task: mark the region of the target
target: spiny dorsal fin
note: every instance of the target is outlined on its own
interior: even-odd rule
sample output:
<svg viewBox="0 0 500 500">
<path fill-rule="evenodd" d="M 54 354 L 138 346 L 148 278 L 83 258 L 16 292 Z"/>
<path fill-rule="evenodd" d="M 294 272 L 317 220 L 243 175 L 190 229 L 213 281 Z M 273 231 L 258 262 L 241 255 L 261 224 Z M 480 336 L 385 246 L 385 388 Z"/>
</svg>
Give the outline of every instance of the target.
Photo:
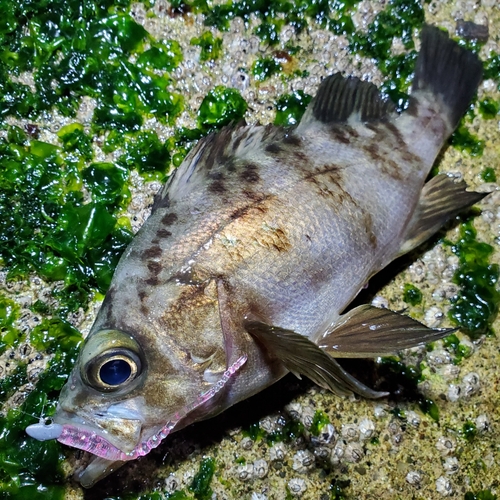
<svg viewBox="0 0 500 500">
<path fill-rule="evenodd" d="M 302 120 L 301 125 L 310 120 L 315 119 L 325 123 L 344 123 L 350 119 L 363 122 L 371 122 L 385 119 L 394 109 L 393 103 L 388 100 L 383 100 L 377 88 L 374 84 L 362 81 L 356 77 L 344 78 L 339 72 L 324 79 L 320 86 L 316 95 L 310 104 Z"/>
<path fill-rule="evenodd" d="M 415 248 L 426 240 L 443 226 L 445 222 L 453 217 L 463 210 L 477 203 L 489 193 L 482 193 L 466 191 L 467 185 L 464 181 L 456 182 L 445 174 L 439 174 L 426 183 L 422 189 L 417 208 L 407 226 L 405 238 L 398 255 L 402 255 Z"/>
<path fill-rule="evenodd" d="M 248 332 L 255 338 L 290 371 L 300 378 L 300 375 L 305 375 L 318 385 L 338 395 L 349 395 L 352 391 L 367 398 L 379 398 L 388 395 L 388 393 L 375 391 L 366 386 L 343 369 L 338 362 L 303 335 L 278 327 L 274 327 L 258 321 L 246 321 L 244 325 Z"/>
</svg>

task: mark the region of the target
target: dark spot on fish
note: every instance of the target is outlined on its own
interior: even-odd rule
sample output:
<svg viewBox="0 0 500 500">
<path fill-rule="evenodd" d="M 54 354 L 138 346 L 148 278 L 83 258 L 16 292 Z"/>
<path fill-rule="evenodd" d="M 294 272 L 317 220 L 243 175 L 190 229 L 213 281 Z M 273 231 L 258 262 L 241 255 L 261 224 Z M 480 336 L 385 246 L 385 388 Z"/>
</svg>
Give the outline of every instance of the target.
<svg viewBox="0 0 500 500">
<path fill-rule="evenodd" d="M 308 164 L 308 156 L 302 151 L 295 151 L 293 152 L 294 160 L 297 161 L 298 166 L 302 167 Z"/>
<path fill-rule="evenodd" d="M 267 145 L 266 144 L 265 151 L 271 154 L 277 154 L 281 152 L 282 151 L 282 147 L 279 144 L 275 143 L 271 143 Z"/>
<path fill-rule="evenodd" d="M 153 258 L 161 256 L 162 252 L 161 248 L 158 246 L 154 246 L 149 248 L 144 251 L 143 256 L 146 260 L 147 259 Z"/>
<path fill-rule="evenodd" d="M 232 172 L 236 171 L 236 165 L 235 158 L 233 157 L 228 157 L 228 158 L 224 163 L 225 168 L 228 172 Z"/>
<path fill-rule="evenodd" d="M 373 160 L 377 161 L 381 160 L 381 156 L 379 151 L 380 151 L 378 143 L 374 142 L 370 142 L 370 143 L 364 145 L 363 148 Z"/>
<path fill-rule="evenodd" d="M 144 316 L 148 316 L 150 312 L 150 310 L 145 304 L 141 303 L 140 306 L 140 311 Z"/>
<path fill-rule="evenodd" d="M 344 144 L 350 144 L 351 140 L 346 131 L 345 127 L 335 126 L 331 126 L 330 129 L 330 133 L 332 137 L 333 140 Z"/>
<path fill-rule="evenodd" d="M 171 232 L 167 230 L 162 228 L 163 229 L 159 229 L 156 234 L 159 238 L 163 239 L 168 237 L 172 235 L 172 233 Z"/>
<path fill-rule="evenodd" d="M 283 142 L 288 145 L 296 146 L 297 147 L 301 147 L 302 145 L 302 139 L 298 136 L 293 133 L 286 133 L 283 138 Z"/>
<path fill-rule="evenodd" d="M 354 138 L 358 138 L 359 137 L 359 133 L 357 132 L 355 128 L 352 127 L 345 124 L 344 129 L 350 136 Z"/>
<path fill-rule="evenodd" d="M 156 261 L 148 261 L 147 266 L 149 270 L 153 275 L 157 275 L 161 272 L 162 266 L 162 264 Z"/>
<path fill-rule="evenodd" d="M 239 148 L 239 147 L 244 137 L 244 134 L 240 134 L 236 139 L 234 139 L 232 147 L 234 152 L 235 151 Z"/>
<path fill-rule="evenodd" d="M 152 286 L 156 286 L 159 284 L 159 280 L 157 276 L 151 276 L 144 281 L 147 285 Z"/>
<path fill-rule="evenodd" d="M 139 290 L 138 293 L 139 298 L 141 302 L 143 302 L 147 296 L 147 292 L 144 290 Z"/>
<path fill-rule="evenodd" d="M 257 203 L 263 200 L 263 195 L 256 192 L 255 191 L 247 190 L 243 189 L 245 190 L 242 190 L 242 194 L 247 198 L 253 201 L 253 202 L 257 202 Z"/>
<path fill-rule="evenodd" d="M 233 213 L 229 216 L 231 220 L 235 220 L 248 214 L 251 210 L 255 210 L 261 213 L 265 213 L 268 211 L 268 207 L 264 203 L 273 196 L 271 195 L 257 195 L 252 198 L 253 203 L 240 207 L 233 211 Z"/>
<path fill-rule="evenodd" d="M 383 124 L 388 132 L 390 132 L 396 141 L 397 145 L 400 150 L 407 150 L 407 145 L 400 131 L 399 130 L 393 123 L 389 122 L 384 122 Z"/>
<path fill-rule="evenodd" d="M 312 241 L 311 237 L 307 234 L 306 233 L 305 237 L 310 243 Z"/>
<path fill-rule="evenodd" d="M 221 179 L 214 181 L 208 185 L 208 189 L 211 193 L 215 194 L 220 195 L 224 194 L 226 191 L 225 184 L 224 186 L 224 181 Z"/>
<path fill-rule="evenodd" d="M 241 172 L 239 176 L 241 180 L 247 182 L 251 183 L 255 183 L 259 181 L 260 179 L 258 172 L 259 167 L 256 165 L 251 163 L 243 166 L 243 170 Z"/>
<path fill-rule="evenodd" d="M 394 179 L 399 181 L 403 179 L 402 173 L 400 168 L 398 164 L 393 160 L 389 158 L 385 158 L 381 163 L 381 171 L 385 174 Z"/>
<path fill-rule="evenodd" d="M 178 218 L 176 214 L 174 213 L 167 213 L 169 214 L 165 214 L 161 220 L 161 222 L 162 224 L 167 226 L 171 225 L 176 222 Z"/>
</svg>

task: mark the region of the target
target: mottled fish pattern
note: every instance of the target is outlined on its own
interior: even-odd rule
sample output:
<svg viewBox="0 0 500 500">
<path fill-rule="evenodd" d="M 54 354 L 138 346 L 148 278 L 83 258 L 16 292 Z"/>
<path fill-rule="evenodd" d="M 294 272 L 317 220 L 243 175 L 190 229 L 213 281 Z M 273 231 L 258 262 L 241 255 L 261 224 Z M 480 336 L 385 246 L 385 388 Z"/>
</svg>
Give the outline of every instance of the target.
<svg viewBox="0 0 500 500">
<path fill-rule="evenodd" d="M 201 140 L 156 197 L 152 213 L 122 257 L 109 290 L 70 379 L 62 392 L 51 432 L 42 424 L 32 425 L 28 432 L 40 439 L 52 438 L 98 455 L 80 475 L 81 484 L 89 486 L 129 460 L 145 454 L 172 431 L 214 415 L 264 389 L 291 370 L 342 396 L 354 392 L 372 398 L 385 396 L 361 384 L 334 360 L 338 357 L 366 357 L 386 354 L 443 337 L 447 330 L 432 330 L 406 316 L 367 305 L 344 311 L 370 277 L 435 233 L 450 218 L 485 195 L 466 191 L 466 185 L 441 174 L 424 183 L 437 155 L 463 115 L 481 79 L 481 64 L 475 55 L 460 47 L 437 28 L 425 26 L 409 106 L 401 115 L 381 96 L 374 85 L 337 74 L 326 78 L 296 128 L 237 124 Z"/>
</svg>

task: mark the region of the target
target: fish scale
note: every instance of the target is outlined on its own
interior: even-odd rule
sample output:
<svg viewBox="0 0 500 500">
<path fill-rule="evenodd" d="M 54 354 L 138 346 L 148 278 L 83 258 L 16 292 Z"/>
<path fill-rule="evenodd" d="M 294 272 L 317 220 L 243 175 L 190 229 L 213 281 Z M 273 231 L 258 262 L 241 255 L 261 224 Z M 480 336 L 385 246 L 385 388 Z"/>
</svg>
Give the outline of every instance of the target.
<svg viewBox="0 0 500 500">
<path fill-rule="evenodd" d="M 337 74 L 325 79 L 296 128 L 234 124 L 200 141 L 156 197 L 150 216 L 121 258 L 109 290 L 69 380 L 62 391 L 52 427 L 48 430 L 42 421 L 26 430 L 37 439 L 54 439 L 97 455 L 78 478 L 87 488 L 125 463 L 151 451 L 170 433 L 214 415 L 266 388 L 288 372 L 309 377 L 314 383 L 341 396 L 354 392 L 373 399 L 388 395 L 370 389 L 344 370 L 335 358 L 380 356 L 442 338 L 451 330 L 433 330 L 404 315 L 366 305 L 345 309 L 372 275 L 399 256 L 418 246 L 461 210 L 479 201 L 486 193 L 467 192 L 465 182 L 457 183 L 441 174 L 424 183 L 437 154 L 467 108 L 481 78 L 482 64 L 475 55 L 460 47 L 437 28 L 425 26 L 408 110 L 399 115 L 379 94 L 374 85 Z"/>
</svg>

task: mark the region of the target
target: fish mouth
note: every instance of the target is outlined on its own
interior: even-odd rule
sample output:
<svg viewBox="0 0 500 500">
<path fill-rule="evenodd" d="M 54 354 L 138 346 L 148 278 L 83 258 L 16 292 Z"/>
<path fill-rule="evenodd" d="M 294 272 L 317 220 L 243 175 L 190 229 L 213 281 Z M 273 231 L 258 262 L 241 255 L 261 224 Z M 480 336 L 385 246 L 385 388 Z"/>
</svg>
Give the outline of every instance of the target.
<svg viewBox="0 0 500 500">
<path fill-rule="evenodd" d="M 97 481 L 115 470 L 123 463 L 145 455 L 158 446 L 166 438 L 179 422 L 195 409 L 211 400 L 228 382 L 247 360 L 247 355 L 242 355 L 223 374 L 222 378 L 207 391 L 203 393 L 193 402 L 174 414 L 168 422 L 148 438 L 133 447 L 128 451 L 119 448 L 103 435 L 107 430 L 95 428 L 95 424 L 102 420 L 108 422 L 112 419 L 119 421 L 124 425 L 136 423 L 140 432 L 144 420 L 135 417 L 140 417 L 140 413 L 122 404 L 113 405 L 106 411 L 98 415 L 98 419 L 92 418 L 93 425 L 89 425 L 83 418 L 75 414 L 59 408 L 53 423 L 47 424 L 52 427 L 48 430 L 47 425 L 41 421 L 27 428 L 28 434 L 36 439 L 42 440 L 49 439 L 56 439 L 63 444 L 91 453 L 96 457 L 80 475 L 79 479 L 84 487 L 90 487 Z"/>
</svg>

